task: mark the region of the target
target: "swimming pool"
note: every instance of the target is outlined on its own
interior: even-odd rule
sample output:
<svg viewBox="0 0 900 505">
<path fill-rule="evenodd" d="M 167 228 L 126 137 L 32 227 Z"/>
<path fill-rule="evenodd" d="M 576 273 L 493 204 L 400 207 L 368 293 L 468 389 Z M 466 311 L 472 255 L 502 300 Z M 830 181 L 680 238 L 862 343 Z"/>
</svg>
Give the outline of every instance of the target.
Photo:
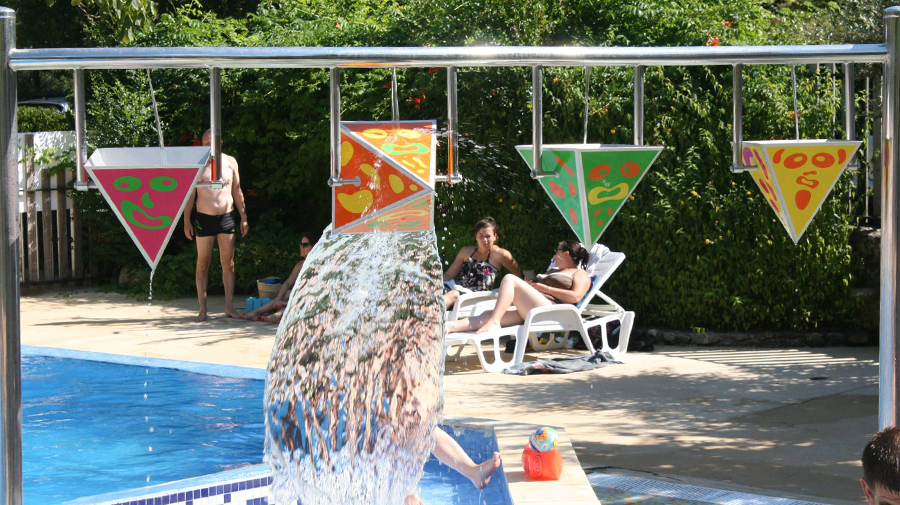
<svg viewBox="0 0 900 505">
<path fill-rule="evenodd" d="M 158 496 L 145 503 L 191 503 L 184 492 L 167 494 L 161 490 L 182 490 L 193 486 L 210 503 L 232 503 L 230 495 L 223 492 L 232 485 L 217 478 L 181 483 L 169 482 L 221 472 L 253 486 L 262 504 L 266 495 L 265 466 L 252 466 L 261 462 L 264 433 L 262 400 L 264 370 L 23 346 L 23 481 L 25 505 L 48 505 L 74 500 L 80 503 L 140 503 L 128 497 Z M 464 478 L 431 458 L 421 483 L 422 497 L 430 505 L 511 503 L 505 479 L 500 471 L 482 493 Z M 482 433 L 464 429 L 455 430 L 445 427 L 477 462 L 487 457 L 496 449 L 496 440 Z"/>
</svg>

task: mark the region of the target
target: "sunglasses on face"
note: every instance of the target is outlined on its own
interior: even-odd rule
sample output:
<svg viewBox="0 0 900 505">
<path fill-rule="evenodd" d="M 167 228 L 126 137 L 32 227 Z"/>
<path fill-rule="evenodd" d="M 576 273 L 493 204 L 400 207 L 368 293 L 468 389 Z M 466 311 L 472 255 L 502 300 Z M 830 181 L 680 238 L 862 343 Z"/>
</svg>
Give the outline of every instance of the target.
<svg viewBox="0 0 900 505">
<path fill-rule="evenodd" d="M 300 245 L 302 247 L 309 247 L 313 244 L 306 242 L 308 243 L 305 243 L 301 242 Z"/>
</svg>

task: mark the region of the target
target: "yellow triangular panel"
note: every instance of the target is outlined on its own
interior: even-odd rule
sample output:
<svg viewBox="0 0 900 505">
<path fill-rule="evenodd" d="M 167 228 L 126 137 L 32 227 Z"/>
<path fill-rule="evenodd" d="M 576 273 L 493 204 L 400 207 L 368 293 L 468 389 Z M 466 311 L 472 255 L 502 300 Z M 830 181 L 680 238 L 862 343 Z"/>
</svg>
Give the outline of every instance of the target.
<svg viewBox="0 0 900 505">
<path fill-rule="evenodd" d="M 862 142 L 839 140 L 805 140 L 803 141 L 772 141 L 744 142 L 745 146 L 750 148 L 760 168 L 759 172 L 765 172 L 762 177 L 753 176 L 759 186 L 762 180 L 768 181 L 777 194 L 777 199 L 781 209 L 776 211 L 796 244 L 805 231 L 860 146 Z"/>
</svg>

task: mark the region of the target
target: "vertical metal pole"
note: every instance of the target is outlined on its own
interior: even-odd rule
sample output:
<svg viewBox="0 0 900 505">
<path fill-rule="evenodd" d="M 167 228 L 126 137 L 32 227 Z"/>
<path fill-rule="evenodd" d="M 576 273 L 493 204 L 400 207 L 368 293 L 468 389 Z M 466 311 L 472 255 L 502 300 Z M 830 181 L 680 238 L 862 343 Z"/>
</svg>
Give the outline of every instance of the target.
<svg viewBox="0 0 900 505">
<path fill-rule="evenodd" d="M 399 122 L 400 117 L 399 112 L 399 99 L 398 88 L 397 73 L 396 68 L 392 68 L 392 75 L 391 98 L 392 120 L 394 122 Z"/>
<path fill-rule="evenodd" d="M 328 184 L 333 186 L 340 180 L 340 145 L 340 71 L 338 67 L 332 67 L 330 70 L 330 133 L 331 177 Z"/>
<path fill-rule="evenodd" d="M 843 63 L 843 92 L 844 112 L 845 134 L 846 139 L 851 141 L 856 140 L 855 123 L 856 110 L 855 105 L 855 100 L 854 67 L 853 63 Z M 853 213 L 853 202 L 855 195 L 859 194 L 858 188 L 859 184 L 859 175 L 858 171 L 859 165 L 856 155 L 848 161 L 848 168 L 853 170 L 849 200 L 849 212 Z"/>
<path fill-rule="evenodd" d="M 796 140 L 799 141 L 800 139 L 799 124 L 799 112 L 797 98 L 796 70 L 796 66 L 792 64 L 791 69 L 792 82 L 793 100 L 794 112 L 795 132 Z"/>
<path fill-rule="evenodd" d="M 644 65 L 637 65 L 634 70 L 634 144 L 640 146 L 644 144 Z"/>
<path fill-rule="evenodd" d="M 75 189 L 80 190 L 87 190 L 89 185 L 84 167 L 86 160 L 86 143 L 85 134 L 86 130 L 85 115 L 85 94 L 84 73 L 84 69 L 76 69 L 74 72 L 74 104 L 75 126 L 76 148 L 76 176 Z"/>
<path fill-rule="evenodd" d="M 844 63 L 843 90 L 844 111 L 845 115 L 844 119 L 846 139 L 851 141 L 856 140 L 855 123 L 856 110 L 855 105 L 855 86 L 854 63 Z M 849 161 L 852 165 L 855 161 L 855 157 Z"/>
<path fill-rule="evenodd" d="M 0 194 L 0 349 L 0 432 L 2 436 L 0 443 L 0 487 L 0 501 L 6 505 L 22 505 L 22 427 L 21 404 L 20 314 L 19 271 L 19 218 L 17 206 L 17 159 L 18 155 L 16 115 L 16 74 L 9 67 L 9 54 L 15 47 L 15 11 L 0 6 L 0 144 L 3 150 L 4 171 L 3 184 Z"/>
<path fill-rule="evenodd" d="M 587 66 L 584 66 L 585 74 L 584 100 L 585 104 L 584 108 L 583 143 L 587 145 L 588 139 L 589 111 L 589 97 L 591 77 L 591 67 Z"/>
<path fill-rule="evenodd" d="M 211 177 L 212 182 L 220 179 L 219 169 L 221 166 L 221 68 L 213 66 L 210 70 L 210 130 L 211 152 L 214 162 L 212 166 Z"/>
<path fill-rule="evenodd" d="M 538 65 L 533 67 L 532 72 L 532 103 L 533 115 L 532 120 L 533 138 L 532 142 L 533 146 L 533 161 L 531 173 L 534 179 L 544 170 L 541 162 L 542 156 L 542 117 L 543 113 L 542 108 L 542 66 Z"/>
<path fill-rule="evenodd" d="M 733 137 L 732 145 L 733 149 L 733 162 L 731 168 L 733 170 L 739 170 L 743 168 L 742 137 L 742 121 L 743 123 L 742 110 L 743 105 L 742 98 L 742 64 L 735 64 L 733 67 Z"/>
<path fill-rule="evenodd" d="M 900 88 L 897 83 L 900 70 L 900 7 L 896 6 L 885 9 L 885 41 L 888 48 L 888 57 L 884 67 L 883 98 L 883 175 L 880 314 L 879 429 L 897 425 L 898 417 L 898 393 L 897 362 L 898 354 L 897 323 L 898 307 L 897 302 L 898 274 L 897 239 L 898 235 L 897 204 L 900 181 L 898 177 L 898 145 L 896 141 L 900 136 L 900 124 L 897 119 L 900 112 Z"/>
<path fill-rule="evenodd" d="M 448 169 L 449 183 L 454 184 L 461 181 L 462 177 L 458 173 L 458 162 L 459 158 L 458 149 L 459 142 L 458 119 L 458 104 L 457 67 L 450 65 L 447 69 L 448 127 L 448 141 L 449 146 L 448 161 Z"/>
</svg>

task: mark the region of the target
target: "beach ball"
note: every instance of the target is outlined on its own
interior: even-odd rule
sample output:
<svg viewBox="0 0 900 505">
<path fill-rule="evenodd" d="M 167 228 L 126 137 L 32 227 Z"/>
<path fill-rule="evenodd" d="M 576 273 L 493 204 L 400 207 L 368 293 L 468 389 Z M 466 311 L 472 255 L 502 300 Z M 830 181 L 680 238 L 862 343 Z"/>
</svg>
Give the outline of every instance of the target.
<svg viewBox="0 0 900 505">
<path fill-rule="evenodd" d="M 558 443 L 558 434 L 553 428 L 544 426 L 538 429 L 533 432 L 530 437 L 530 443 L 536 452 L 547 452 L 555 448 Z"/>
</svg>

